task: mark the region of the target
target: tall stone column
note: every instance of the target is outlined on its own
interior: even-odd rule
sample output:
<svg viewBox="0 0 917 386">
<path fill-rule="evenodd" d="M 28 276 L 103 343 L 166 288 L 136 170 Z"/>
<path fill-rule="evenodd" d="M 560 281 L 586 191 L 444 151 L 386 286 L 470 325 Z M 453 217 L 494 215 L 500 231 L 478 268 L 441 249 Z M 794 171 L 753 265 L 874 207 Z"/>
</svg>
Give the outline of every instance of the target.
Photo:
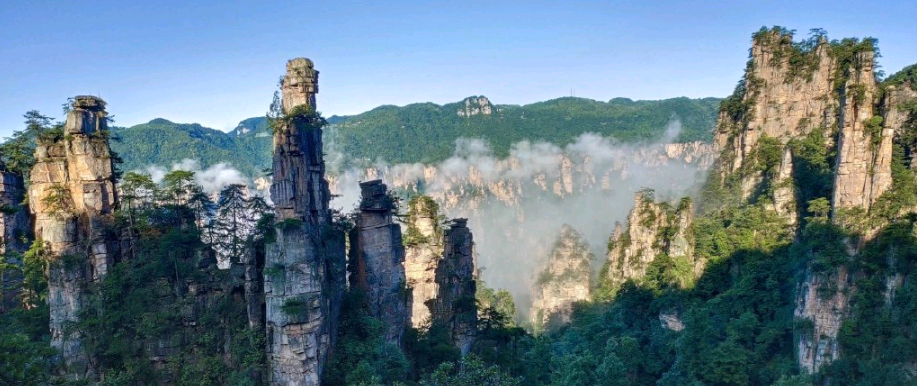
<svg viewBox="0 0 917 386">
<path fill-rule="evenodd" d="M 22 176 L 7 169 L 4 164 L 0 161 L 0 236 L 2 240 L 0 244 L 0 253 L 7 256 L 5 263 L 21 267 L 21 260 L 13 257 L 28 249 L 24 240 L 31 225 L 25 208 L 22 204 L 25 192 Z M 19 297 L 23 275 L 15 269 L 0 270 L 0 313 L 16 306 L 20 301 Z"/>
<path fill-rule="evenodd" d="M 330 193 L 324 173 L 321 120 L 314 114 L 318 75 L 310 59 L 298 58 L 288 61 L 286 74 L 281 82 L 283 115 L 274 122 L 273 182 L 270 190 L 278 223 L 276 241 L 266 246 L 264 283 L 267 348 L 271 385 L 318 385 L 335 336 L 340 303 L 345 286 L 345 253 L 343 232 L 333 230 L 329 209 Z"/>
<path fill-rule="evenodd" d="M 394 201 L 388 194 L 386 185 L 379 180 L 360 183 L 362 197 L 355 229 L 351 232 L 350 277 L 351 287 L 365 291 L 370 314 L 382 321 L 387 342 L 400 346 L 404 330 L 410 318 L 407 304 L 409 297 L 407 292 L 404 263 L 405 257 L 400 226 L 392 220 L 396 209 Z"/>
<path fill-rule="evenodd" d="M 53 258 L 49 273 L 49 288 L 50 324 L 52 345 L 60 350 L 67 373 L 76 378 L 91 377 L 90 357 L 83 349 L 79 333 L 68 329 L 67 324 L 77 321 L 84 302 L 86 288 L 89 283 L 99 281 L 106 273 L 113 261 L 116 246 L 107 243 L 104 231 L 104 217 L 111 214 L 118 204 L 113 171 L 112 154 L 109 146 L 105 102 L 99 98 L 90 96 L 76 96 L 73 100 L 62 134 L 58 138 L 39 140 L 35 152 L 36 163 L 30 174 L 29 198 L 30 208 L 35 217 L 35 238 L 44 244 L 45 252 Z"/>
<path fill-rule="evenodd" d="M 430 323 L 432 318 L 428 303 L 437 297 L 438 291 L 438 286 L 435 280 L 435 271 L 442 258 L 443 247 L 442 240 L 442 232 L 438 223 L 438 205 L 430 198 L 426 196 L 419 196 L 409 201 L 406 225 L 407 229 L 405 237 L 405 272 L 407 284 L 411 292 L 411 325 L 415 328 L 421 328 Z"/>
<path fill-rule="evenodd" d="M 477 309 L 475 301 L 476 291 L 473 236 L 467 225 L 467 219 L 459 218 L 453 219 L 449 229 L 444 232 L 444 247 L 443 258 L 436 270 L 436 282 L 439 289 L 437 298 L 432 309 L 433 323 L 448 328 L 454 343 L 464 355 L 470 352 L 475 339 L 477 324 Z"/>
</svg>

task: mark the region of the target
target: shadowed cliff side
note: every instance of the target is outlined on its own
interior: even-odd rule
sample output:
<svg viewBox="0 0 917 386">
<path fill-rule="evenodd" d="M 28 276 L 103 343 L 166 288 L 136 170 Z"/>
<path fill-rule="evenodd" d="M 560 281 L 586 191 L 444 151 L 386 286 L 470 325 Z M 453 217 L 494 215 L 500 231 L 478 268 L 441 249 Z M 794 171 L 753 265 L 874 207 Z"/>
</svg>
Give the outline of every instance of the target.
<svg viewBox="0 0 917 386">
<path fill-rule="evenodd" d="M 278 223 L 276 242 L 267 245 L 265 268 L 274 274 L 266 274 L 264 284 L 270 380 L 271 385 L 318 385 L 336 333 L 338 312 L 345 285 L 345 257 L 343 233 L 331 227 L 331 213 L 328 207 L 331 196 L 325 179 L 321 129 L 325 122 L 315 111 L 318 73 L 309 59 L 299 58 L 287 62 L 287 72 L 281 83 L 282 98 L 275 97 L 271 125 L 274 131 L 273 182 L 270 189 Z"/>
</svg>

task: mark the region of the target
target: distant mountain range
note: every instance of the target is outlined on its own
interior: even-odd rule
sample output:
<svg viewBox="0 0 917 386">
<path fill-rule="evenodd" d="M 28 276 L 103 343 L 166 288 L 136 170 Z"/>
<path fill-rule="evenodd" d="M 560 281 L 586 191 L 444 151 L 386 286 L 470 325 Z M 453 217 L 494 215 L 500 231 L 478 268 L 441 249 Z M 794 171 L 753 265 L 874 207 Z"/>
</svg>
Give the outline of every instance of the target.
<svg viewBox="0 0 917 386">
<path fill-rule="evenodd" d="M 679 141 L 710 140 L 720 102 L 719 98 L 690 99 L 685 97 L 653 101 L 634 101 L 622 97 L 605 102 L 582 98 L 567 97 L 525 105 L 494 105 L 485 97 L 476 96 L 448 104 L 418 103 L 402 107 L 387 105 L 353 116 L 334 116 L 327 118 L 330 124 L 325 133 L 325 151 L 341 151 L 352 162 L 383 160 L 393 163 L 442 161 L 452 155 L 456 138 L 478 138 L 489 141 L 496 156 L 507 154 L 512 144 L 524 140 L 548 142 L 563 146 L 584 132 L 594 132 L 626 142 L 650 141 L 661 137 L 668 122 L 675 116 L 683 123 Z M 169 166 L 186 158 L 197 159 L 204 168 L 222 162 L 229 163 L 247 175 L 257 175 L 271 166 L 271 134 L 263 116 L 242 120 L 237 127 L 228 133 L 194 124 L 175 123 L 161 118 L 127 128 L 116 128 L 112 131 L 120 141 L 112 142 L 112 148 L 124 158 L 123 171 L 136 170 L 151 165 Z"/>
</svg>

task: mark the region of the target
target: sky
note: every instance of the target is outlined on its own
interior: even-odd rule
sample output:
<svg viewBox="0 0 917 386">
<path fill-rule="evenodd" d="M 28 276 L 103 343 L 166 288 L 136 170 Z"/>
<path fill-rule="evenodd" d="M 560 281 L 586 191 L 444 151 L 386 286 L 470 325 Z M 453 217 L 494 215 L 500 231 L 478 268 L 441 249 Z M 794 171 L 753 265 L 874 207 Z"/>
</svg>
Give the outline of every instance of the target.
<svg viewBox="0 0 917 386">
<path fill-rule="evenodd" d="M 90 1 L 2 0 L 0 10 L 0 138 L 24 127 L 22 115 L 32 109 L 60 119 L 63 104 L 69 96 L 89 94 L 103 97 L 118 126 L 135 125 L 159 117 L 182 123 L 196 122 L 219 130 L 232 130 L 241 119 L 264 115 L 289 58 L 304 56 L 312 59 L 320 72 L 318 108 L 325 116 L 356 114 L 384 104 L 402 105 L 419 102 L 451 103 L 472 95 L 485 95 L 496 104 L 523 104 L 572 95 L 600 100 L 622 97 L 637 99 L 728 96 L 742 75 L 752 33 L 764 26 L 780 25 L 797 31 L 802 38 L 810 28 L 825 28 L 830 38 L 878 37 L 883 69 L 890 74 L 917 60 L 917 2 L 833 1 L 693 1 L 689 2 L 609 1 L 446 2 L 442 1 L 177 1 Z"/>
</svg>

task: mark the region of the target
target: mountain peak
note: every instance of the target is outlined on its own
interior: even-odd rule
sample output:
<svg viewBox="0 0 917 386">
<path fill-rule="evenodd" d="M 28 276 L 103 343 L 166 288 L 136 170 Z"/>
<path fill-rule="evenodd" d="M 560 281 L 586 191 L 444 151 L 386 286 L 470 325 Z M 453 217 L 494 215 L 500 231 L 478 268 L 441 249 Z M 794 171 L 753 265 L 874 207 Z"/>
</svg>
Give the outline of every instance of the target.
<svg viewBox="0 0 917 386">
<path fill-rule="evenodd" d="M 153 125 L 157 125 L 174 124 L 174 122 L 168 120 L 163 118 L 156 118 L 148 122 L 148 124 Z"/>
<path fill-rule="evenodd" d="M 457 115 L 463 117 L 470 117 L 474 115 L 491 115 L 493 111 L 493 106 L 487 97 L 483 96 L 472 96 L 464 99 L 464 109 L 460 108 L 457 112 Z"/>
</svg>

